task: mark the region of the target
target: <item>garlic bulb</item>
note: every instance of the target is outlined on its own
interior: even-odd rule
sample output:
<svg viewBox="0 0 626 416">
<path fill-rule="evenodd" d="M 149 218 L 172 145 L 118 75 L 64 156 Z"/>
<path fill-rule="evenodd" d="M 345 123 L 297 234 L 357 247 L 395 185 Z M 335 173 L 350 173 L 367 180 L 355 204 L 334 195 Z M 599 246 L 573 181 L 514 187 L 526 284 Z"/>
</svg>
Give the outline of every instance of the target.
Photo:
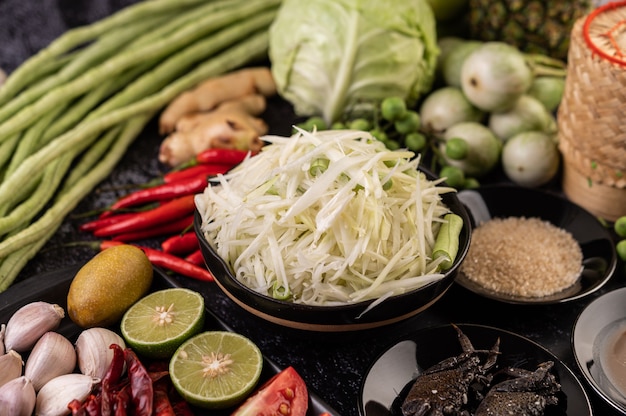
<svg viewBox="0 0 626 416">
<path fill-rule="evenodd" d="M 0 416 L 31 416 L 35 407 L 36 399 L 36 394 L 30 380 L 23 376 L 21 376 L 4 384 L 0 389 Z"/>
<path fill-rule="evenodd" d="M 18 352 L 24 352 L 30 350 L 44 333 L 56 329 L 65 315 L 63 308 L 58 305 L 41 301 L 37 301 L 25 305 L 16 311 L 7 322 L 4 341 L 6 351 L 13 349 Z"/>
<path fill-rule="evenodd" d="M 10 350 L 9 352 L 1 356 L 0 357 L 0 387 L 12 380 L 21 376 L 22 374 L 23 363 L 21 355 L 14 350 Z"/>
<path fill-rule="evenodd" d="M 111 363 L 114 353 L 110 346 L 112 344 L 118 344 L 123 350 L 125 347 L 125 343 L 122 337 L 113 331 L 105 328 L 98 327 L 94 327 L 81 332 L 75 344 L 78 366 L 81 373 L 94 377 L 100 378 L 104 377 Z"/>
<path fill-rule="evenodd" d="M 55 377 L 73 372 L 76 366 L 76 354 L 73 346 L 71 342 L 61 334 L 51 331 L 44 334 L 37 342 L 33 348 L 25 364 L 25 376 L 31 380 L 36 391 L 40 390 L 44 384 Z"/>
<path fill-rule="evenodd" d="M 86 399 L 96 384 L 100 382 L 100 379 L 81 374 L 72 373 L 56 377 L 49 381 L 41 388 L 36 397 L 35 412 L 36 416 L 62 416 L 67 415 L 71 412 L 67 405 L 74 399 L 82 402 Z"/>
<path fill-rule="evenodd" d="M 6 328 L 6 324 L 1 324 L 0 327 L 0 355 L 2 355 L 6 353 L 4 343 Z"/>
</svg>

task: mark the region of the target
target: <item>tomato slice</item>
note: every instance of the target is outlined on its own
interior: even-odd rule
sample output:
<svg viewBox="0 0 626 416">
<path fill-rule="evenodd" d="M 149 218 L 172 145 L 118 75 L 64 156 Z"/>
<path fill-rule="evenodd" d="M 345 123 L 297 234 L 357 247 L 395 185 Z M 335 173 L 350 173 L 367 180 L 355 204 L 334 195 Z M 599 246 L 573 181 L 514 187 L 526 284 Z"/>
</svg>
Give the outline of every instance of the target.
<svg viewBox="0 0 626 416">
<path fill-rule="evenodd" d="M 294 368 L 290 366 L 280 372 L 267 381 L 248 398 L 231 416 L 265 416 L 274 415 L 297 416 L 305 416 L 308 408 L 308 393 L 306 385 L 304 381 Z"/>
</svg>

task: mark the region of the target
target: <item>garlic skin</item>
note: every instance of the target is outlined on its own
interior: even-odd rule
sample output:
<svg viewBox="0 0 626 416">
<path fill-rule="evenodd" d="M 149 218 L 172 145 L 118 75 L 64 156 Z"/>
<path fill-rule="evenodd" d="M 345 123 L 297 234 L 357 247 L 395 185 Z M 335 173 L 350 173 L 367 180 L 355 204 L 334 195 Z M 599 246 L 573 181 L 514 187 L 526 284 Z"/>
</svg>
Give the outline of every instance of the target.
<svg viewBox="0 0 626 416">
<path fill-rule="evenodd" d="M 32 381 L 35 392 L 39 391 L 46 383 L 55 377 L 73 372 L 77 362 L 75 350 L 71 342 L 65 337 L 58 333 L 50 331 L 45 333 L 37 342 L 33 348 L 25 364 L 24 375 Z"/>
<path fill-rule="evenodd" d="M 5 354 L 0 356 L 0 387 L 4 385 L 8 382 L 12 380 L 21 376 L 23 367 L 24 366 L 22 358 L 20 354 L 14 350 L 10 350 L 9 352 Z"/>
<path fill-rule="evenodd" d="M 41 388 L 36 397 L 35 410 L 35 415 L 40 416 L 62 416 L 69 415 L 71 411 L 68 407 L 68 404 L 75 399 L 82 402 L 86 399 L 96 384 L 100 382 L 100 379 L 82 374 L 74 373 L 58 376 L 50 380 Z"/>
<path fill-rule="evenodd" d="M 118 344 L 123 350 L 126 346 L 122 337 L 113 331 L 105 328 L 98 327 L 94 327 L 82 331 L 76 341 L 75 346 L 79 370 L 83 374 L 102 379 L 105 375 L 113 359 L 114 352 L 110 347 L 111 344 Z"/>
<path fill-rule="evenodd" d="M 5 350 L 8 351 L 12 349 L 21 353 L 32 349 L 35 344 L 42 335 L 57 328 L 65 315 L 63 308 L 57 304 L 53 304 L 42 301 L 36 301 L 23 306 L 14 313 L 6 324 L 6 329 L 4 339 Z"/>
<path fill-rule="evenodd" d="M 36 394 L 34 389 L 30 380 L 23 376 L 21 376 L 12 380 L 0 387 L 0 416 L 31 416 L 35 408 L 36 400 Z"/>
</svg>

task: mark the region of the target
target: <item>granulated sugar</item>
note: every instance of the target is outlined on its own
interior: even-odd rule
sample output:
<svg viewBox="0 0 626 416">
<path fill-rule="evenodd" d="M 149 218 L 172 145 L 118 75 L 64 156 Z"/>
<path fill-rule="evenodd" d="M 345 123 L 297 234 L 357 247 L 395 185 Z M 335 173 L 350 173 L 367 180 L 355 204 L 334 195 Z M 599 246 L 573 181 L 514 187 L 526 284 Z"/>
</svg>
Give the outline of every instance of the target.
<svg viewBox="0 0 626 416">
<path fill-rule="evenodd" d="M 575 283 L 581 271 L 583 258 L 581 249 L 578 243 L 569 232 L 538 218 L 511 217 L 491 219 L 474 229 L 468 254 L 460 269 L 467 278 L 486 288 L 499 293 L 527 297 L 540 297 L 553 294 L 569 287 Z"/>
</svg>

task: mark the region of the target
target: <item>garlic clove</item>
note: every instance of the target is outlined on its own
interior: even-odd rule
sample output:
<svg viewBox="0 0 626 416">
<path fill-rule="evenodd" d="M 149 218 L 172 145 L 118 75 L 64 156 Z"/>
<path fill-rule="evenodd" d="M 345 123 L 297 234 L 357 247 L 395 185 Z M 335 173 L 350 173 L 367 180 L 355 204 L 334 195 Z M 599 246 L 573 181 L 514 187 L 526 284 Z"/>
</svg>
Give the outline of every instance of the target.
<svg viewBox="0 0 626 416">
<path fill-rule="evenodd" d="M 0 416 L 31 416 L 35 407 L 36 399 L 36 394 L 30 380 L 23 376 L 21 376 L 8 382 L 0 387 Z"/>
<path fill-rule="evenodd" d="M 105 328 L 97 327 L 83 330 L 77 339 L 75 344 L 78 366 L 81 373 L 95 377 L 100 378 L 104 377 L 113 359 L 114 352 L 110 347 L 111 344 L 117 344 L 123 349 L 126 347 L 123 338 L 115 332 Z"/>
<path fill-rule="evenodd" d="M 13 314 L 7 323 L 4 340 L 5 350 L 8 351 L 12 349 L 18 352 L 24 352 L 30 350 L 44 333 L 56 329 L 65 315 L 63 308 L 59 305 L 41 301 L 37 301 L 24 305 Z"/>
<path fill-rule="evenodd" d="M 39 391 L 45 383 L 54 378 L 61 375 L 73 372 L 76 366 L 76 354 L 72 343 L 65 337 L 58 333 L 50 331 L 45 333 L 37 342 L 33 348 L 25 364 L 24 375 L 32 381 L 35 391 Z"/>
<path fill-rule="evenodd" d="M 23 363 L 21 355 L 14 350 L 10 350 L 9 352 L 1 356 L 0 357 L 0 387 L 12 380 L 21 376 L 22 375 Z"/>
<path fill-rule="evenodd" d="M 101 380 L 84 374 L 72 373 L 58 376 L 50 380 L 41 388 L 36 397 L 35 412 L 36 416 L 62 416 L 70 414 L 70 410 L 67 405 L 75 399 L 81 402 L 85 400 L 91 392 L 93 388 Z"/>
</svg>

